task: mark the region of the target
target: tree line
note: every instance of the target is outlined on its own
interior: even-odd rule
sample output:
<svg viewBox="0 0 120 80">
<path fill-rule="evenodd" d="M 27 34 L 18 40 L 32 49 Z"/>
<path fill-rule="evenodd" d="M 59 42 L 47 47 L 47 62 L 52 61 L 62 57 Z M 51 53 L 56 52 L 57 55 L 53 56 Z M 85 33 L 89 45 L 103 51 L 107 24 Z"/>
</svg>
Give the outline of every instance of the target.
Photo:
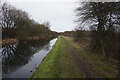
<svg viewBox="0 0 120 80">
<path fill-rule="evenodd" d="M 75 30 L 75 36 L 74 36 L 77 41 L 80 41 L 82 36 L 84 37 L 85 34 L 84 33 L 86 30 L 86 28 L 88 32 L 90 32 L 91 41 L 90 46 L 91 46 L 91 50 L 93 53 L 100 54 L 104 55 L 108 60 L 111 57 L 118 60 L 118 64 L 120 64 L 120 33 L 120 2 L 84 2 L 80 4 L 80 6 L 74 11 L 78 14 L 76 15 L 78 19 L 75 21 L 78 23 L 78 27 Z M 119 70 L 120 72 L 120 67 Z M 120 74 L 119 75 L 120 77 Z"/>
<path fill-rule="evenodd" d="M 46 21 L 42 23 L 41 24 L 33 20 L 27 12 L 20 9 L 18 9 L 12 6 L 7 3 L 0 3 L 1 7 L 0 5 L 0 27 L 2 27 L 2 37 L 3 39 L 10 38 L 17 38 L 19 40 L 23 40 L 27 37 L 47 37 L 45 38 L 52 36 L 56 36 L 57 34 L 57 32 L 51 31 L 50 28 L 50 23 L 47 21 Z"/>
</svg>

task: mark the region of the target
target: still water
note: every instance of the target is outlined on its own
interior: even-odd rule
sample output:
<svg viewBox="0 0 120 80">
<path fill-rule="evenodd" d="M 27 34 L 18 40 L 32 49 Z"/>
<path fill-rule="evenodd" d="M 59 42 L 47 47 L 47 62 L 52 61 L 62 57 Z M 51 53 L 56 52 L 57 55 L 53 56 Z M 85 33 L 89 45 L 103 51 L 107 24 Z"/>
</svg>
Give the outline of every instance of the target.
<svg viewBox="0 0 120 80">
<path fill-rule="evenodd" d="M 3 78 L 29 78 L 36 69 L 37 67 L 41 62 L 47 54 L 52 48 L 52 47 L 55 43 L 57 39 L 57 38 L 50 40 L 46 40 L 30 41 L 24 41 L 11 45 L 2 47 L 2 66 Z"/>
</svg>

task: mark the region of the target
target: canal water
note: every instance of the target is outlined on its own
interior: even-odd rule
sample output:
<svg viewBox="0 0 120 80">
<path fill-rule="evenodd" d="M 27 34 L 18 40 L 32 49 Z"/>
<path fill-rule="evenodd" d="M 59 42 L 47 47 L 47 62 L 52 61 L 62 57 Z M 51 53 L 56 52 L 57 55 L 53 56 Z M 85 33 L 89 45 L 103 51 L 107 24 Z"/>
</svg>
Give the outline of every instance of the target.
<svg viewBox="0 0 120 80">
<path fill-rule="evenodd" d="M 2 68 L 3 78 L 29 78 L 36 69 L 37 67 L 41 62 L 47 54 L 52 48 L 52 47 L 55 43 L 57 39 L 57 38 L 50 40 L 46 40 L 30 41 L 24 41 L 11 45 L 2 47 Z"/>
</svg>

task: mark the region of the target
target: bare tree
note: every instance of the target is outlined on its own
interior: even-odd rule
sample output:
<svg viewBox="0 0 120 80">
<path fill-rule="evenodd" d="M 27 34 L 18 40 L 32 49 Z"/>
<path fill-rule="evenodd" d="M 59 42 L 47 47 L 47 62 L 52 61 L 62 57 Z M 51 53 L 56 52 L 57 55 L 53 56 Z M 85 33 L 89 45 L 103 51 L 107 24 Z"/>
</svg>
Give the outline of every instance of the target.
<svg viewBox="0 0 120 80">
<path fill-rule="evenodd" d="M 2 29 L 3 35 L 3 39 L 6 38 L 17 38 L 19 40 L 25 40 L 27 37 L 34 36 L 32 37 L 37 36 L 41 36 L 48 37 L 51 33 L 52 35 L 52 31 L 50 31 L 50 23 L 48 21 L 44 22 L 41 24 L 40 25 L 37 21 L 36 23 L 33 19 L 32 20 L 28 13 L 22 10 L 16 8 L 6 3 L 3 3 L 1 8 L 0 17 L 0 24 L 3 30 Z"/>
<path fill-rule="evenodd" d="M 116 37 L 117 35 L 118 30 L 119 32 L 120 23 L 119 25 L 120 21 L 120 2 L 114 3 L 116 2 L 111 3 L 103 2 L 105 3 L 101 2 L 86 2 L 82 4 L 82 6 L 76 9 L 77 14 L 78 18 L 77 22 L 79 23 L 77 24 L 85 24 L 89 25 L 89 29 L 91 29 L 92 33 L 92 46 L 94 51 L 97 51 L 101 53 L 107 57 L 109 56 L 107 55 L 113 55 L 113 52 L 116 52 L 118 48 L 113 48 L 116 47 L 116 41 L 118 41 Z M 111 46 L 114 45 L 114 47 Z"/>
</svg>

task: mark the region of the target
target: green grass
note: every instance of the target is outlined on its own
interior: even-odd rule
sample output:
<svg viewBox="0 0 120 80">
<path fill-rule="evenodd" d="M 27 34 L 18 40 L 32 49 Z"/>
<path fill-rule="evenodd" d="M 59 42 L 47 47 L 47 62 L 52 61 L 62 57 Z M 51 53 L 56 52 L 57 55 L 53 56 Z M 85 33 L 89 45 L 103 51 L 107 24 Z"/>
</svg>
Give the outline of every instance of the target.
<svg viewBox="0 0 120 80">
<path fill-rule="evenodd" d="M 30 77 L 35 78 L 42 78 L 46 77 L 47 78 L 56 77 L 59 75 L 57 73 L 59 72 L 56 70 L 59 70 L 55 68 L 57 68 L 56 61 L 56 60 L 58 56 L 59 55 L 55 53 L 58 53 L 57 49 L 58 51 L 58 45 L 59 43 L 57 39 L 56 44 L 55 46 L 54 44 L 52 51 L 50 51 L 50 52 L 44 60 L 43 62 L 42 60 L 42 62 L 38 67 L 35 73 L 32 73 L 34 74 Z"/>
<path fill-rule="evenodd" d="M 69 51 L 67 50 L 67 46 L 62 37 L 60 35 L 59 37 L 52 49 L 48 54 L 46 57 L 38 67 L 36 71 L 36 73 L 35 71 L 31 77 L 32 78 L 82 78 L 86 77 L 84 75 L 80 70 L 80 69 L 74 59 L 71 55 Z"/>
<path fill-rule="evenodd" d="M 93 71 L 93 75 L 94 74 L 99 78 L 114 78 L 116 77 L 118 72 L 117 71 L 116 67 L 113 65 L 111 64 L 116 64 L 116 61 L 112 59 L 111 58 L 108 62 L 103 55 L 94 54 L 85 49 L 81 47 L 79 46 L 81 45 L 74 43 L 76 42 L 73 42 L 71 38 L 65 37 L 63 37 L 59 36 L 58 39 L 52 49 L 48 54 L 46 57 L 38 67 L 36 71 L 36 73 L 35 71 L 31 77 L 32 78 L 85 78 L 85 77 L 84 73 L 82 73 L 76 62 L 74 58 L 71 54 L 67 48 L 68 48 L 68 46 L 65 42 L 65 40 L 73 47 L 74 47 L 77 52 L 78 52 L 78 56 L 82 57 L 86 62 L 91 67 Z"/>
<path fill-rule="evenodd" d="M 117 67 L 111 64 L 115 64 L 118 62 L 116 61 L 112 59 L 111 58 L 108 62 L 103 55 L 94 54 L 87 50 L 80 47 L 79 45 L 75 44 L 75 42 L 73 42 L 70 38 L 66 37 L 64 37 L 70 44 L 71 42 L 71 45 L 80 53 L 78 55 L 84 59 L 89 65 L 90 66 L 91 66 L 94 72 L 94 75 L 95 73 L 98 77 L 103 78 L 113 78 L 117 77 L 118 72 L 116 68 Z"/>
</svg>

